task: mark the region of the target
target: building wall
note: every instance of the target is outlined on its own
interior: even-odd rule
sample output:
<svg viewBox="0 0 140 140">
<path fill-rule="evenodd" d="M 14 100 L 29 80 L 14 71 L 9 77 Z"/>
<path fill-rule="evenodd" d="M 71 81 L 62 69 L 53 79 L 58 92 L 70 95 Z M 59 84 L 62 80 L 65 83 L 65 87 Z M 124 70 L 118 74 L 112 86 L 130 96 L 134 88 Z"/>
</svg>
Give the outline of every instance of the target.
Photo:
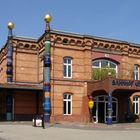
<svg viewBox="0 0 140 140">
<path fill-rule="evenodd" d="M 5 78 L 7 78 L 6 74 L 7 66 L 7 48 L 5 47 L 6 48 L 2 48 L 0 51 L 0 83 L 4 83 L 8 80 Z"/>
<path fill-rule="evenodd" d="M 60 118 L 62 119 L 61 121 L 67 120 L 76 121 L 81 120 L 81 117 L 83 113 L 82 111 L 83 105 L 83 95 L 85 94 L 84 89 L 84 84 L 81 82 L 71 81 L 55 81 L 52 85 L 51 95 L 52 109 L 52 115 L 56 121 L 60 120 Z M 63 95 L 66 93 L 68 93 L 72 95 L 72 115 L 63 115 Z"/>
<path fill-rule="evenodd" d="M 6 68 L 7 60 L 5 55 L 0 62 L 0 83 L 6 83 L 7 79 L 5 78 L 7 78 L 6 73 L 7 66 Z"/>
<path fill-rule="evenodd" d="M 44 48 L 43 48 L 39 50 L 38 53 L 38 79 L 39 83 L 43 83 L 43 67 L 44 69 L 43 64 L 43 58 Z"/>
<path fill-rule="evenodd" d="M 131 46 L 121 43 L 113 41 L 113 42 L 105 40 L 100 40 L 92 38 L 59 34 L 52 34 L 51 55 L 51 97 L 52 119 L 55 121 L 61 121 L 65 120 L 72 121 L 76 121 L 87 120 L 87 117 L 89 117 L 88 107 L 87 86 L 87 81 L 91 81 L 92 71 L 92 60 L 99 59 L 99 58 L 108 59 L 114 61 L 118 63 L 119 72 L 121 79 L 132 79 L 132 74 L 134 64 L 140 65 L 140 61 L 138 55 L 138 50 L 132 51 L 136 46 L 132 46 L 132 50 L 127 49 Z M 45 36 L 37 42 L 33 42 L 26 40 L 14 40 L 13 63 L 13 81 L 16 82 L 34 83 L 43 84 L 43 56 Z M 15 114 L 19 115 L 27 114 L 31 115 L 36 113 L 35 107 L 37 102 L 35 94 L 28 92 L 15 92 Z M 63 97 L 64 93 L 70 93 L 72 96 L 72 115 L 63 115 Z M 72 78 L 70 79 L 63 77 L 63 57 L 68 57 L 72 58 Z M 0 59 L 0 67 L 3 67 L 3 69 L 0 73 L 0 83 L 6 83 L 6 68 L 7 60 L 6 62 L 6 56 Z M 39 105 L 39 114 L 43 113 L 42 109 L 43 97 L 38 97 L 40 102 Z M 126 101 L 126 97 L 122 99 L 121 93 L 118 97 L 120 100 L 119 105 L 120 109 L 122 105 L 122 102 Z M 119 111 L 119 115 L 121 119 L 124 117 L 123 112 Z M 127 106 L 128 105 L 124 105 L 124 111 Z"/>
<path fill-rule="evenodd" d="M 38 81 L 38 59 L 37 52 L 35 51 L 33 51 L 29 49 L 20 48 L 16 47 L 18 48 L 14 49 L 13 56 L 13 81 L 18 82 L 26 82 L 37 83 Z"/>
<path fill-rule="evenodd" d="M 130 104 L 131 102 L 130 107 L 131 112 L 133 112 L 133 97 L 135 96 L 139 97 L 139 108 L 138 106 L 139 110 L 139 115 L 135 115 L 135 120 L 136 122 L 140 122 L 140 92 L 134 92 L 130 97 Z"/>
<path fill-rule="evenodd" d="M 138 55 L 134 55 L 136 56 L 131 57 L 133 56 L 123 56 L 122 61 L 122 65 L 121 63 L 122 67 L 122 71 L 124 79 L 132 79 L 133 81 L 133 74 L 134 68 L 134 64 L 136 64 L 140 66 L 140 60 Z"/>
<path fill-rule="evenodd" d="M 13 95 L 14 103 L 14 120 L 32 120 L 33 117 L 35 117 L 35 115 L 41 115 L 43 112 L 43 107 L 42 103 L 43 99 L 43 94 L 38 91 L 23 91 L 17 90 L 19 91 L 15 91 Z"/>
<path fill-rule="evenodd" d="M 88 49 L 85 51 L 86 46 L 78 47 L 80 46 L 75 46 L 64 44 L 55 44 L 55 46 L 52 46 L 51 53 L 51 59 L 52 63 L 51 72 L 51 88 L 52 116 L 52 120 L 57 121 L 81 121 L 84 119 L 83 117 L 87 108 L 84 107 L 85 105 L 88 106 L 87 101 L 83 98 L 86 96 L 87 98 L 87 94 L 86 88 L 85 81 L 91 79 L 91 51 L 90 47 L 87 47 Z M 70 93 L 72 96 L 72 115 L 63 115 L 63 95 L 66 93 Z M 68 57 L 72 58 L 72 78 L 64 78 L 63 75 L 63 59 L 64 57 Z"/>
</svg>

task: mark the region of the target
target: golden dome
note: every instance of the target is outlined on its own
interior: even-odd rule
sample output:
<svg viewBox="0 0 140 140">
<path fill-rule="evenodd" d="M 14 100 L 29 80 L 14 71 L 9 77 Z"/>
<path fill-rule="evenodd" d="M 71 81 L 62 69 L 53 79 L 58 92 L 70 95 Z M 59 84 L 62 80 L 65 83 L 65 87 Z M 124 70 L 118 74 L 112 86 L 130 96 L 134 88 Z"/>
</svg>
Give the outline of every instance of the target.
<svg viewBox="0 0 140 140">
<path fill-rule="evenodd" d="M 10 22 L 9 22 L 7 26 L 9 30 L 10 28 L 12 30 L 14 27 L 14 23 Z"/>
<path fill-rule="evenodd" d="M 51 21 L 52 17 L 48 14 L 46 16 L 45 14 L 44 20 L 48 23 Z"/>
</svg>

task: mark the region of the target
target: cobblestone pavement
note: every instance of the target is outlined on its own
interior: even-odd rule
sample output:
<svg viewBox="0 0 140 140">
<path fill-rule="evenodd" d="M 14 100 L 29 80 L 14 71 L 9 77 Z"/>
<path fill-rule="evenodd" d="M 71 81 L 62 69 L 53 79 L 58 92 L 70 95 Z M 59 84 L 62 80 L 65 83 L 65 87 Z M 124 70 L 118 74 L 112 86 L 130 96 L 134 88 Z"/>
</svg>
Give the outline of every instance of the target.
<svg viewBox="0 0 140 140">
<path fill-rule="evenodd" d="M 57 124 L 46 126 L 46 130 L 41 127 L 33 127 L 31 122 L 0 122 L 0 140 L 46 140 L 79 140 L 77 139 L 84 140 L 92 140 L 90 139 L 99 140 L 103 139 L 106 140 L 125 140 L 125 139 L 129 140 L 136 139 L 134 140 L 139 140 L 140 138 L 140 123 L 119 124 L 108 125 L 104 124 L 89 124 L 69 123 Z"/>
</svg>

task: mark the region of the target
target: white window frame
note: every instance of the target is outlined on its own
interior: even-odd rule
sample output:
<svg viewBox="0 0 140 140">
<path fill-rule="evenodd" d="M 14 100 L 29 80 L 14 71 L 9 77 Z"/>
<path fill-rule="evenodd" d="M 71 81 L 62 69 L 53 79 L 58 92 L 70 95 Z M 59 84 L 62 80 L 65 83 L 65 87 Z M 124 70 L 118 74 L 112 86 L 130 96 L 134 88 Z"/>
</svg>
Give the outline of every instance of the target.
<svg viewBox="0 0 140 140">
<path fill-rule="evenodd" d="M 139 66 L 135 64 L 134 67 L 134 80 L 139 80 Z"/>
<path fill-rule="evenodd" d="M 139 98 L 138 96 L 134 96 L 133 99 L 133 112 L 135 115 L 139 115 Z M 136 108 L 137 106 L 138 108 Z M 137 111 L 138 111 L 138 112 L 137 113 Z"/>
<path fill-rule="evenodd" d="M 65 78 L 70 78 L 71 80 L 72 76 L 72 58 L 66 57 L 63 58 L 63 76 Z M 64 75 L 65 74 L 64 71 L 64 66 L 66 66 L 66 75 Z M 69 66 L 71 70 L 70 73 L 70 77 L 69 74 Z M 68 63 L 68 60 L 70 60 L 70 63 Z M 64 62 L 65 59 L 67 62 Z"/>
<path fill-rule="evenodd" d="M 63 115 L 72 115 L 72 95 L 68 93 L 65 93 L 63 96 Z M 66 111 L 65 112 L 67 113 L 64 113 L 64 102 L 66 102 Z M 68 111 L 69 106 L 68 108 L 69 104 L 68 103 L 70 102 L 71 103 L 70 106 L 71 104 L 70 109 L 70 114 Z M 64 99 L 64 97 L 66 94 L 66 99 Z M 67 98 L 70 96 L 70 99 Z"/>
</svg>

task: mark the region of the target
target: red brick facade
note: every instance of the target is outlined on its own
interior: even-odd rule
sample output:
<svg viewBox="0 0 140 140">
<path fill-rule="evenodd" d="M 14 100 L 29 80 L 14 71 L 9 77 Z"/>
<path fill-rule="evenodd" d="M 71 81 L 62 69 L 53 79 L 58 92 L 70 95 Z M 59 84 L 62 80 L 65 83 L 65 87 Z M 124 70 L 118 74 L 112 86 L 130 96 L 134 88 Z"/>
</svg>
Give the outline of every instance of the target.
<svg viewBox="0 0 140 140">
<path fill-rule="evenodd" d="M 108 60 L 113 62 L 117 64 L 118 72 L 116 79 L 125 80 L 133 80 L 133 72 L 134 64 L 140 66 L 140 50 L 139 45 L 134 44 L 130 44 L 127 42 L 112 40 L 89 36 L 85 36 L 57 31 L 51 31 L 51 121 L 56 122 L 64 121 L 81 122 L 89 122 L 88 97 L 90 95 L 96 97 L 100 95 L 108 95 L 110 90 L 112 91 L 112 96 L 118 99 L 118 104 L 117 111 L 118 109 L 117 122 L 125 122 L 125 114 L 128 110 L 128 97 L 132 104 L 134 95 L 140 96 L 140 88 L 130 89 L 132 88 L 126 85 L 124 89 L 118 84 L 114 90 L 112 85 L 111 88 L 108 88 L 110 84 L 106 80 L 100 81 L 96 81 L 92 80 L 92 61 L 97 60 Z M 0 120 L 6 120 L 6 96 L 12 94 L 13 101 L 14 105 L 13 104 L 12 110 L 13 120 L 30 120 L 33 116 L 37 114 L 39 115 L 43 114 L 43 106 L 42 108 L 43 100 L 43 64 L 42 57 L 44 50 L 44 43 L 46 34 L 44 33 L 38 40 L 20 37 L 13 37 L 13 81 L 11 84 L 16 86 L 15 88 L 10 86 L 10 88 L 6 81 L 6 74 L 7 52 L 7 44 L 1 49 L 0 54 L 0 112 Z M 63 115 L 63 95 L 68 92 L 72 97 L 72 115 Z M 64 78 L 63 61 L 65 57 L 71 58 L 72 62 L 72 78 Z M 131 104 L 130 109 L 132 111 L 134 106 Z M 138 115 L 136 120 L 139 120 L 139 115 Z M 100 103 L 97 105 L 101 105 Z M 35 86 L 32 88 L 30 87 Z"/>
</svg>

